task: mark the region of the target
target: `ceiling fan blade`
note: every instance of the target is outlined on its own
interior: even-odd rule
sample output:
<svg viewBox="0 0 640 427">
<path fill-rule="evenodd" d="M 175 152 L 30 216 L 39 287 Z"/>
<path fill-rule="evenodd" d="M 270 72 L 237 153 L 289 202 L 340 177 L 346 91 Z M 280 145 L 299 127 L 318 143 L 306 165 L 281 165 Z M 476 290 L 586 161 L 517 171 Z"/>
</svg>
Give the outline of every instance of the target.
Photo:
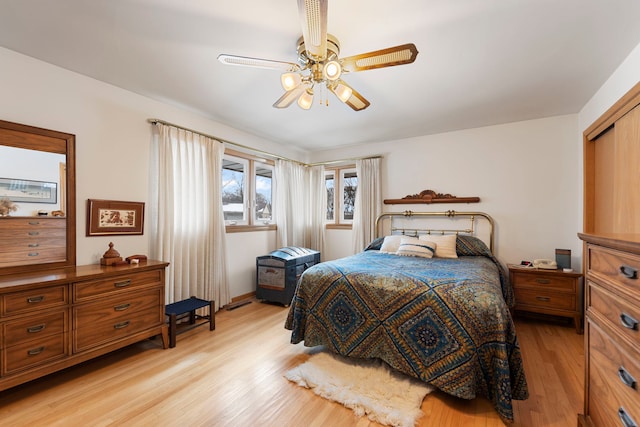
<svg viewBox="0 0 640 427">
<path fill-rule="evenodd" d="M 359 111 L 366 109 L 370 104 L 370 102 L 354 89 L 342 80 L 338 80 L 336 85 L 329 86 L 329 90 L 335 94 L 338 98 L 354 110 Z M 347 92 L 348 99 L 344 100 L 344 93 L 343 91 L 346 87 L 350 92 L 350 97 Z M 343 86 L 342 88 L 339 86 Z"/>
<path fill-rule="evenodd" d="M 286 108 L 299 98 L 306 89 L 306 85 L 301 84 L 286 92 L 273 104 L 273 107 L 278 108 Z"/>
<path fill-rule="evenodd" d="M 298 64 L 289 62 L 247 57 L 233 55 L 221 54 L 217 58 L 220 62 L 226 65 L 242 66 L 249 67 L 278 70 L 287 72 L 300 71 L 301 68 Z"/>
<path fill-rule="evenodd" d="M 306 52 L 308 57 L 317 62 L 325 60 L 327 56 L 327 20 L 328 0 L 298 0 L 298 6 Z"/>
<path fill-rule="evenodd" d="M 402 45 L 352 56 L 343 58 L 340 61 L 344 70 L 354 72 L 366 70 L 393 66 L 413 63 L 417 57 L 418 51 L 416 46 L 412 43 Z"/>
</svg>

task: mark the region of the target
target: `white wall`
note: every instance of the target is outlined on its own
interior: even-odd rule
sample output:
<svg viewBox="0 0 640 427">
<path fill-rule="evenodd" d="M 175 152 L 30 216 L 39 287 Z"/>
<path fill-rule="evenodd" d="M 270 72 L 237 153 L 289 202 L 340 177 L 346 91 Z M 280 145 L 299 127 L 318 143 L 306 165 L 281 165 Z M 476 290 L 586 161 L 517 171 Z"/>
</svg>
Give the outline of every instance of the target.
<svg viewBox="0 0 640 427">
<path fill-rule="evenodd" d="M 77 264 L 97 264 L 111 240 L 122 256 L 138 253 L 148 253 L 148 235 L 137 236 L 85 237 L 86 200 L 90 198 L 148 202 L 148 166 L 151 128 L 147 118 L 157 118 L 258 149 L 295 159 L 303 160 L 306 154 L 206 119 L 196 114 L 170 106 L 5 49 L 0 47 L 0 119 L 69 133 L 76 134 Z M 229 275 L 232 297 L 255 291 L 255 279 L 250 270 L 255 269 L 255 257 L 275 249 L 275 232 L 261 233 L 236 233 L 228 235 Z"/>
<path fill-rule="evenodd" d="M 582 147 L 576 114 L 460 131 L 314 153 L 313 162 L 318 161 L 374 155 L 383 155 L 382 199 L 400 198 L 429 189 L 462 197 L 479 196 L 482 202 L 476 204 L 384 205 L 385 211 L 403 211 L 407 209 L 416 211 L 477 210 L 488 213 L 496 222 L 496 254 L 503 263 L 512 263 L 539 258 L 555 258 L 555 248 L 571 249 L 573 269 L 581 268 L 581 242 L 576 235 L 582 228 L 581 194 L 582 190 Z M 332 240 L 328 239 L 328 252 L 335 251 Z"/>
</svg>

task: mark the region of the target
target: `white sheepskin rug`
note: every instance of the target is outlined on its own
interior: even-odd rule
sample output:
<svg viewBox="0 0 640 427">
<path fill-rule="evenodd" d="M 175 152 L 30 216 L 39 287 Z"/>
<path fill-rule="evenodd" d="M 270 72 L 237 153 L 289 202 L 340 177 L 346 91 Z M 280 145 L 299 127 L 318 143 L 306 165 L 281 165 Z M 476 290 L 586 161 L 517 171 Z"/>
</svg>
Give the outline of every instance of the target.
<svg viewBox="0 0 640 427">
<path fill-rule="evenodd" d="M 321 397 L 338 402 L 353 410 L 357 416 L 367 415 L 370 420 L 395 427 L 413 427 L 422 415 L 420 408 L 424 397 L 434 388 L 418 380 L 392 370 L 382 361 L 347 358 L 324 351 L 313 355 L 307 361 L 285 373 L 285 378 L 301 386 L 308 388 Z"/>
</svg>

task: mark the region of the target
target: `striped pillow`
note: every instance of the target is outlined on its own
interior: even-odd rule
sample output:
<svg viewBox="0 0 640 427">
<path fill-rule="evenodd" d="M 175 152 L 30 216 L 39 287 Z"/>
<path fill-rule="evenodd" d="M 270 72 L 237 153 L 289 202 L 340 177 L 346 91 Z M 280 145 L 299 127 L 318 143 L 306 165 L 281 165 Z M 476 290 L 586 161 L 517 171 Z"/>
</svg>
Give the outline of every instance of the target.
<svg viewBox="0 0 640 427">
<path fill-rule="evenodd" d="M 396 254 L 402 256 L 412 256 L 417 257 L 432 258 L 436 250 L 436 245 L 435 243 L 413 237 L 402 237 L 400 243 L 399 247 Z"/>
</svg>

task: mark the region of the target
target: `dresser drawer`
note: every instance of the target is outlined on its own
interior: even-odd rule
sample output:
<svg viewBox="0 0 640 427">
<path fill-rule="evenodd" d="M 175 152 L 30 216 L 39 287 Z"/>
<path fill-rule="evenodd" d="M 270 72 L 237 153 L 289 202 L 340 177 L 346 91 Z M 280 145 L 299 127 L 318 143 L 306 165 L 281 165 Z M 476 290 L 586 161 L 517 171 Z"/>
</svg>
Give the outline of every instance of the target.
<svg viewBox="0 0 640 427">
<path fill-rule="evenodd" d="M 90 327 L 94 324 L 100 322 L 117 322 L 147 309 L 156 308 L 160 313 L 162 303 L 160 290 L 152 290 L 142 293 L 131 293 L 118 298 L 112 298 L 89 304 L 84 304 L 73 309 L 74 315 L 74 329 L 81 327 Z"/>
<path fill-rule="evenodd" d="M 137 312 L 131 312 L 124 315 L 94 324 L 82 325 L 77 329 L 73 331 L 74 337 L 73 343 L 74 353 L 85 350 L 101 344 L 107 344 L 140 331 L 160 325 L 164 322 L 164 314 L 158 306 Z"/>
<path fill-rule="evenodd" d="M 602 278 L 617 287 L 621 288 L 627 292 L 636 295 L 640 292 L 640 256 L 635 255 L 597 246 L 588 246 L 589 254 L 588 273 Z"/>
<path fill-rule="evenodd" d="M 3 340 L 4 348 L 28 341 L 41 339 L 47 336 L 59 334 L 63 334 L 67 330 L 66 325 L 67 314 L 65 310 L 44 315 L 30 316 L 29 318 L 6 322 L 2 325 L 3 333 Z"/>
<path fill-rule="evenodd" d="M 628 417 L 636 422 L 640 422 L 640 395 L 637 382 L 640 378 L 640 368 L 636 362 L 639 355 L 635 353 L 629 354 L 616 345 L 602 330 L 590 323 L 589 334 L 590 351 L 589 356 L 589 370 L 590 374 L 589 381 L 589 406 L 591 415 L 596 426 L 624 426 L 619 416 Z"/>
<path fill-rule="evenodd" d="M 131 273 L 126 275 L 116 276 L 106 279 L 92 281 L 78 282 L 73 284 L 74 300 L 76 302 L 87 300 L 100 296 L 100 297 L 152 285 L 158 285 L 165 286 L 162 282 L 162 271 L 158 270 L 153 270 L 136 273 Z"/>
<path fill-rule="evenodd" d="M 528 288 L 543 289 L 549 291 L 575 293 L 576 291 L 576 282 L 575 278 L 569 277 L 558 277 L 557 273 L 555 276 L 547 275 L 543 272 L 535 272 L 512 272 L 511 278 L 512 286 L 520 288 Z"/>
<path fill-rule="evenodd" d="M 560 310 L 576 311 L 576 294 L 566 294 L 550 292 L 547 288 L 536 289 L 514 288 L 514 292 L 516 303 L 516 308 L 527 309 L 523 306 L 528 306 Z"/>
<path fill-rule="evenodd" d="M 67 353 L 66 349 L 65 340 L 66 334 L 56 334 L 38 340 L 30 341 L 9 347 L 4 350 L 3 367 L 2 371 L 3 375 L 7 375 L 55 360 L 65 357 Z"/>
<path fill-rule="evenodd" d="M 603 288 L 588 281 L 588 290 L 589 294 L 588 299 L 589 309 L 600 314 L 610 322 L 610 327 L 626 338 L 640 349 L 640 334 L 638 321 L 640 323 L 640 308 L 636 305 L 632 305 Z"/>
<path fill-rule="evenodd" d="M 0 297 L 1 307 L 1 313 L 3 317 L 21 313 L 26 313 L 66 304 L 68 299 L 67 294 L 67 285 L 60 285 L 17 292 L 4 295 Z"/>
</svg>

